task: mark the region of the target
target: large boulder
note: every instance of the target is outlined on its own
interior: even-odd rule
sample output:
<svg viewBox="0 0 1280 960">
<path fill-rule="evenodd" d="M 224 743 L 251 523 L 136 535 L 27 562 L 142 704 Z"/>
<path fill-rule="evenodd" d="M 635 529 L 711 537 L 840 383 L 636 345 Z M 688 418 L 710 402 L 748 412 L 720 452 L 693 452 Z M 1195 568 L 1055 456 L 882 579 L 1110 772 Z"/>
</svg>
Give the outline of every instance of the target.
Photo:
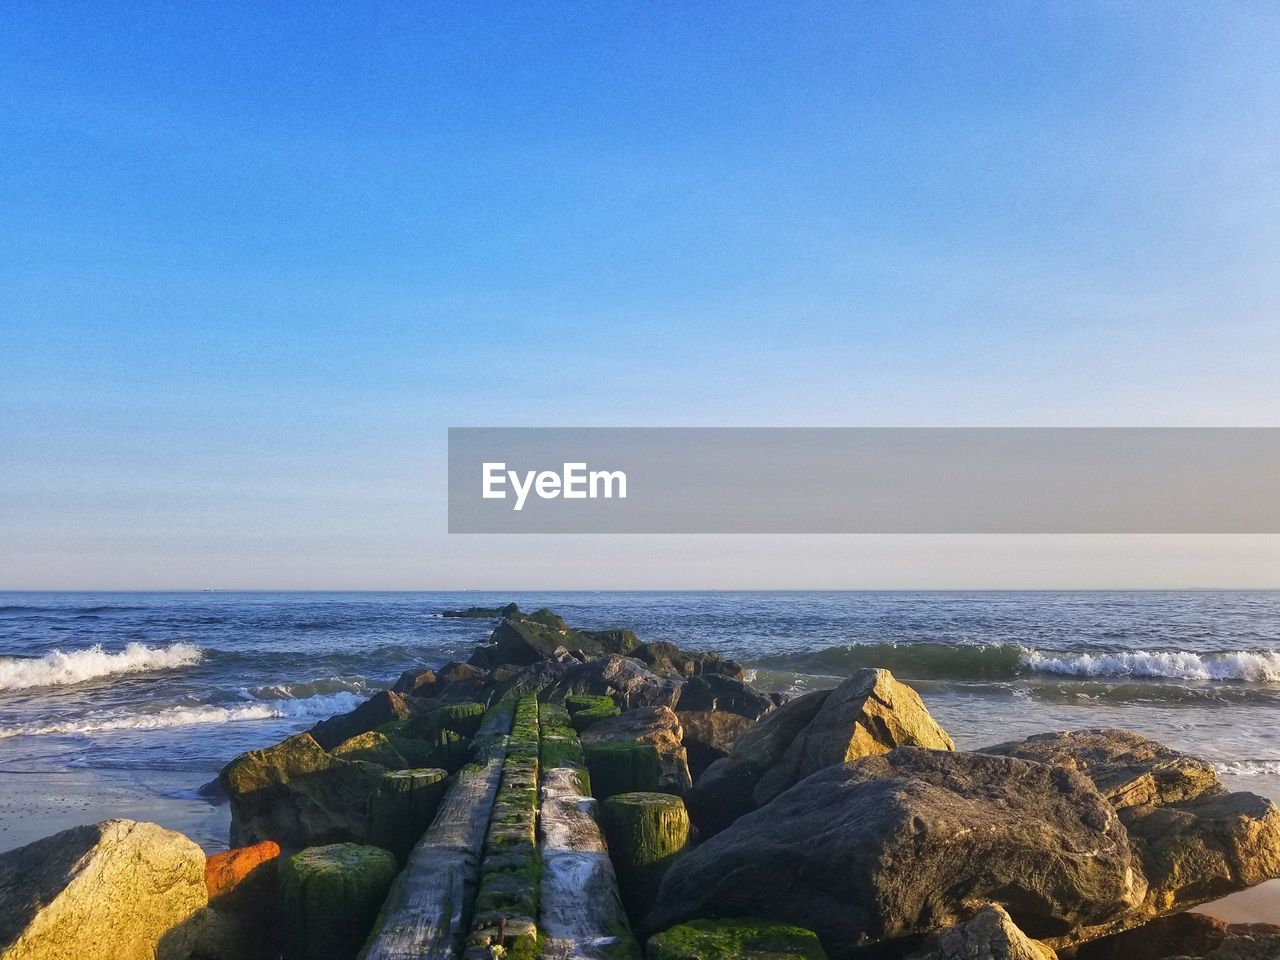
<svg viewBox="0 0 1280 960">
<path fill-rule="evenodd" d="M 433 696 L 432 690 L 438 680 L 436 672 L 432 669 L 422 668 L 411 668 L 402 672 L 392 688 L 393 692 L 406 696 L 423 697 Z"/>
<path fill-rule="evenodd" d="M 1119 815 L 1139 856 L 1150 890 L 1142 912 L 1147 916 L 1165 914 L 1201 904 L 1280 876 L 1280 811 L 1268 800 L 1249 792 L 1207 795 L 1186 802 L 1164 806 L 1147 805 L 1122 809 Z"/>
<path fill-rule="evenodd" d="M 742 679 L 746 672 L 741 664 L 713 652 L 693 653 L 682 650 L 672 642 L 658 641 L 637 646 L 630 653 L 656 673 L 669 676 L 686 677 L 717 674 Z"/>
<path fill-rule="evenodd" d="M 681 710 L 694 711 L 714 711 L 735 713 L 752 720 L 758 719 L 771 711 L 785 699 L 782 695 L 763 693 L 742 680 L 719 674 L 706 674 L 688 679 L 682 684 L 678 706 Z"/>
<path fill-rule="evenodd" d="M 691 815 L 703 834 L 712 835 L 748 811 L 764 805 L 791 786 L 818 770 L 861 757 L 881 754 L 900 746 L 916 746 L 938 750 L 954 750 L 953 741 L 929 714 L 915 691 L 894 679 L 887 670 L 861 669 L 832 690 L 815 691 L 783 704 L 737 738 L 728 757 L 709 766 L 687 798 Z"/>
<path fill-rule="evenodd" d="M 469 661 L 473 666 L 487 669 L 500 664 L 524 665 L 555 658 L 558 650 L 579 651 L 588 655 L 600 655 L 606 652 L 601 641 L 569 628 L 563 619 L 544 609 L 529 615 L 519 614 L 504 618 L 490 636 L 489 644 L 478 648 Z"/>
<path fill-rule="evenodd" d="M 607 630 L 583 630 L 579 633 L 600 645 L 604 653 L 610 654 L 629 655 L 639 647 L 640 643 L 634 632 L 628 629 L 611 629 Z"/>
<path fill-rule="evenodd" d="M 1208 761 L 1181 753 L 1133 732 L 1110 729 L 1093 729 L 1043 735 L 986 748 L 983 752 L 1040 761 L 1076 770 L 1090 778 L 1118 811 L 1139 859 L 1149 886 L 1147 898 L 1130 923 L 1204 903 L 1280 875 L 1280 812 L 1270 801 L 1250 793 L 1228 793 Z"/>
<path fill-rule="evenodd" d="M 1078 928 L 1104 924 L 1130 914 L 1142 901 L 1147 890 L 1118 816 L 1089 780 L 1075 771 L 1003 757 L 907 747 L 823 769 L 687 854 L 667 872 L 656 904 L 643 925 L 655 931 L 694 917 L 749 915 L 795 924 L 816 931 L 833 957 L 852 957 L 859 947 L 896 940 L 895 947 L 909 947 L 923 935 L 966 921 L 977 904 L 1000 903 L 1024 932 L 1037 939 L 1063 937 Z"/>
<path fill-rule="evenodd" d="M 683 739 L 691 774 L 695 780 L 714 762 L 728 756 L 737 737 L 753 725 L 754 721 L 739 714 L 722 711 L 704 710 L 678 710 L 676 714 L 683 730 Z"/>
<path fill-rule="evenodd" d="M 685 794 L 691 783 L 686 751 L 682 741 L 683 730 L 674 711 L 665 706 L 655 707 L 644 707 L 624 712 L 618 716 L 596 721 L 581 733 L 581 741 L 585 749 L 607 743 L 644 743 L 652 745 L 658 753 L 659 763 L 658 787 L 662 791 L 677 794 Z"/>
<path fill-rule="evenodd" d="M 284 847 L 293 849 L 339 842 L 364 840 L 367 830 L 368 804 L 371 789 L 386 769 L 378 765 L 329 755 L 310 734 L 302 733 L 271 747 L 242 754 L 220 771 L 219 780 L 231 803 L 231 842 L 239 846 L 272 839 Z"/>
<path fill-rule="evenodd" d="M 1077 731 L 1046 733 L 985 748 L 981 752 L 1015 757 L 1078 770 L 1092 780 L 1101 792 L 1117 809 L 1145 805 L 1162 805 L 1194 799 L 1204 794 L 1225 793 L 1211 762 L 1179 752 L 1139 734 L 1120 729 L 1086 729 Z"/>
<path fill-rule="evenodd" d="M 385 724 L 407 718 L 411 713 L 403 697 L 394 691 L 385 690 L 379 692 L 349 712 L 331 717 L 316 724 L 309 732 L 318 744 L 327 751 L 361 734 L 372 731 Z"/>
<path fill-rule="evenodd" d="M 0 855 L 0 958 L 6 960 L 176 960 L 187 956 L 192 947 L 193 932 L 206 905 L 205 858 L 200 848 L 186 837 L 153 824 L 110 819 L 94 825 L 76 827 Z"/>
<path fill-rule="evenodd" d="M 1051 948 L 1026 936 L 1013 922 L 1006 911 L 998 905 L 990 905 L 979 910 L 970 920 L 930 936 L 923 947 L 911 956 L 910 960 L 1055 960 L 1056 954 Z"/>
</svg>

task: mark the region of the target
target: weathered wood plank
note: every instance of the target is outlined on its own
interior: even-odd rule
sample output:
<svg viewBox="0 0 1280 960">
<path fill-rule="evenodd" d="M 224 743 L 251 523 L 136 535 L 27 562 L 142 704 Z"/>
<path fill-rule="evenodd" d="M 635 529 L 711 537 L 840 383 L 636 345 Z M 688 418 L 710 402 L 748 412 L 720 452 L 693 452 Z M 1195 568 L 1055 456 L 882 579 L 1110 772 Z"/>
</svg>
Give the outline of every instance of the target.
<svg viewBox="0 0 1280 960">
<path fill-rule="evenodd" d="M 373 932 L 361 955 L 362 960 L 452 960 L 460 955 L 477 886 L 485 836 L 501 777 L 512 716 L 510 703 L 492 708 L 485 716 L 473 743 L 471 762 L 461 770 L 442 801 L 434 822 L 411 852 L 407 864 L 394 883 Z"/>
<path fill-rule="evenodd" d="M 582 769 L 577 766 L 562 766 L 541 770 L 539 834 L 543 867 L 539 925 L 544 937 L 541 957 L 547 960 L 639 960 L 639 950 L 631 934 L 604 839 L 596 820 L 596 801 L 584 793 Z M 559 726 L 557 735 L 569 739 L 569 731 Z M 547 752 L 548 727 L 544 725 L 544 756 Z"/>
</svg>

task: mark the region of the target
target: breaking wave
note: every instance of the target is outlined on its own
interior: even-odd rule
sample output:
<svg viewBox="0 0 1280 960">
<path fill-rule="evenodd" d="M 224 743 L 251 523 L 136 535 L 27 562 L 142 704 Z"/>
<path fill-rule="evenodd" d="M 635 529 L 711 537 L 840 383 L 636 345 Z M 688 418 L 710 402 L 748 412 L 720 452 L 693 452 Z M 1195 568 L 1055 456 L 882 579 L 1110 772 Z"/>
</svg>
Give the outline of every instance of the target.
<svg viewBox="0 0 1280 960">
<path fill-rule="evenodd" d="M 54 650 L 38 658 L 0 658 L 0 690 L 13 690 L 76 684 L 109 676 L 177 669 L 197 664 L 204 656 L 200 649 L 188 643 L 175 643 L 166 647 L 150 647 L 134 642 L 117 652 L 106 651 L 100 644 L 81 650 L 66 652 Z"/>
<path fill-rule="evenodd" d="M 1280 683 L 1280 651 L 1198 653 L 1183 651 L 1123 651 L 1102 653 L 1041 651 L 1017 645 L 1005 644 L 867 643 L 770 656 L 756 662 L 761 668 L 840 676 L 865 667 L 884 667 L 904 679 L 999 680 L 1039 674 L 1086 678 L 1149 678 L 1202 681 L 1224 680 Z"/>
<path fill-rule="evenodd" d="M 355 693 L 344 692 L 330 695 L 319 695 L 304 699 L 286 699 L 228 705 L 208 705 L 176 706 L 149 713 L 99 713 L 68 721 L 41 724 L 33 723 L 0 729 L 0 740 L 23 736 L 61 736 L 125 730 L 153 730 L 176 727 L 276 719 L 320 719 L 353 709 L 364 699 Z"/>
<path fill-rule="evenodd" d="M 1219 773 L 1224 775 L 1245 776 L 1280 776 L 1280 760 L 1268 760 L 1264 761 L 1250 760 L 1243 761 L 1226 761 L 1215 764 Z"/>
<path fill-rule="evenodd" d="M 1280 682 L 1280 652 L 1230 652 L 1201 654 L 1176 651 L 1161 652 L 1139 651 L 1099 654 L 1086 653 L 1066 655 L 1045 654 L 1032 650 L 1023 654 L 1023 663 L 1035 672 L 1084 677 L 1137 677 L 1194 680 L 1233 680 L 1263 682 Z"/>
</svg>

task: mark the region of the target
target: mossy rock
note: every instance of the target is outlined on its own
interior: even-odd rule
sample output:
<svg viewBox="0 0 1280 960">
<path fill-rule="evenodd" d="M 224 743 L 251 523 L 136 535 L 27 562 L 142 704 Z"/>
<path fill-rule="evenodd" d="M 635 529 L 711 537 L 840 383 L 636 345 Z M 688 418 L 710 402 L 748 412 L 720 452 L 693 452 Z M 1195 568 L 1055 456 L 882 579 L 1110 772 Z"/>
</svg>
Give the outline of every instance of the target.
<svg viewBox="0 0 1280 960">
<path fill-rule="evenodd" d="M 306 849 L 285 861 L 280 870 L 281 911 L 283 954 L 285 960 L 347 960 L 356 955 L 371 930 L 397 872 L 397 865 L 392 853 L 378 847 L 345 843 Z"/>
<path fill-rule="evenodd" d="M 630 792 L 616 795 L 604 801 L 600 809 L 600 819 L 624 904 L 632 921 L 638 921 L 648 912 L 656 898 L 662 878 L 669 867 L 688 845 L 690 837 L 690 821 L 682 799 L 668 794 L 652 792 Z"/>
<path fill-rule="evenodd" d="M 447 774 L 444 769 L 428 768 L 388 772 L 376 782 L 370 798 L 369 842 L 392 852 L 401 866 L 405 864 L 409 853 L 430 825 L 445 791 Z"/>
<path fill-rule="evenodd" d="M 570 714 L 567 708 L 558 704 L 546 703 L 539 703 L 539 721 L 543 728 L 544 735 L 548 727 L 568 727 Z"/>
<path fill-rule="evenodd" d="M 571 716 L 581 711 L 599 708 L 606 708 L 616 706 L 611 696 L 603 695 L 570 695 L 565 698 L 565 708 Z"/>
<path fill-rule="evenodd" d="M 646 960 L 828 960 L 818 939 L 812 931 L 781 923 L 743 919 L 695 920 L 675 926 L 650 938 L 647 944 Z"/>
<path fill-rule="evenodd" d="M 464 702 L 446 706 L 432 712 L 432 718 L 439 727 L 453 732 L 469 739 L 477 733 L 486 711 L 484 704 L 472 702 Z"/>
<path fill-rule="evenodd" d="M 544 737 L 541 745 L 540 764 L 543 769 L 550 769 L 566 767 L 573 768 L 582 768 L 585 764 L 585 757 L 582 746 L 576 737 L 571 738 L 563 737 Z"/>
<path fill-rule="evenodd" d="M 349 739 L 330 751 L 333 756 L 349 760 L 359 760 L 374 763 L 392 770 L 403 769 L 409 765 L 404 757 L 399 753 L 386 735 L 378 731 L 370 731 Z"/>
<path fill-rule="evenodd" d="M 584 754 L 592 785 L 592 792 L 597 799 L 604 800 L 617 794 L 635 792 L 653 792 L 657 790 L 660 768 L 658 751 L 652 744 L 635 742 L 608 742 L 584 747 Z"/>
<path fill-rule="evenodd" d="M 602 707 L 604 706 L 581 710 L 572 715 L 571 724 L 575 730 L 580 733 L 596 723 L 621 715 L 621 710 L 615 706 Z"/>
</svg>

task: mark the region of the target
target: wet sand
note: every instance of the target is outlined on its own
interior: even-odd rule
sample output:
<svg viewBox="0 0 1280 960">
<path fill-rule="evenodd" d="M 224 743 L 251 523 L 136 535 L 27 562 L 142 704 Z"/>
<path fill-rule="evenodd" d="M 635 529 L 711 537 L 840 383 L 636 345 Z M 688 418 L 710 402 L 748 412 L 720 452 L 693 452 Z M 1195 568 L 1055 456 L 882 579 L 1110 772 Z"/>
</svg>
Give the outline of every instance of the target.
<svg viewBox="0 0 1280 960">
<path fill-rule="evenodd" d="M 94 770 L 38 771 L 0 769 L 0 853 L 72 827 L 115 817 L 154 822 L 187 835 L 209 853 L 227 849 L 230 810 L 225 802 L 212 802 L 196 794 L 201 784 L 194 781 L 190 773 L 147 771 L 108 771 Z"/>
</svg>

